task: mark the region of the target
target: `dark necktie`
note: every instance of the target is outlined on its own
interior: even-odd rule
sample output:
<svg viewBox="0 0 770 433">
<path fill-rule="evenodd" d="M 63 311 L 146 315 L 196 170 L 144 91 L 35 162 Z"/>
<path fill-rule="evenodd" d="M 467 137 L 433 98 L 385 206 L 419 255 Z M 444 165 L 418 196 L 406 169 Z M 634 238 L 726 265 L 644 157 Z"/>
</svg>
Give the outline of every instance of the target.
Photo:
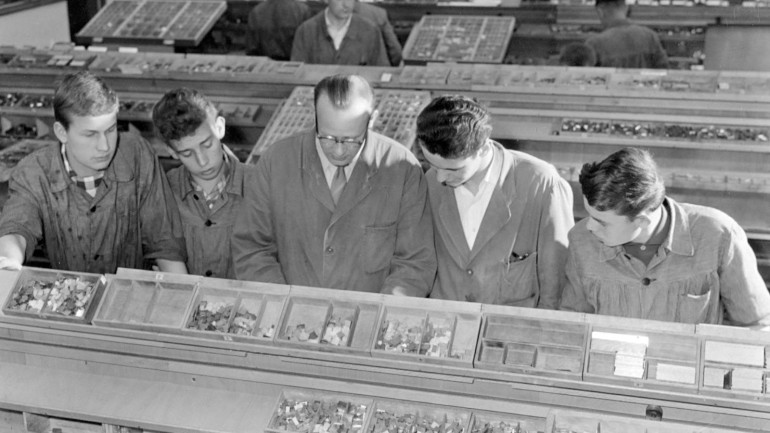
<svg viewBox="0 0 770 433">
<path fill-rule="evenodd" d="M 330 188 L 333 201 L 336 206 L 340 197 L 345 186 L 347 181 L 343 166 L 338 166 L 333 178 Z"/>
</svg>

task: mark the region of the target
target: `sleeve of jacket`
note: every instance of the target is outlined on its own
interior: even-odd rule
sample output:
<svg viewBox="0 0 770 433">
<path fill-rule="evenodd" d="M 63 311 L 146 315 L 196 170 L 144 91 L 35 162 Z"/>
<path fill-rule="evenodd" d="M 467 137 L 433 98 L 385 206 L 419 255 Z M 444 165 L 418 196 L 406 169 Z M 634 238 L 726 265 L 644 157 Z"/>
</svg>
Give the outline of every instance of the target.
<svg viewBox="0 0 770 433">
<path fill-rule="evenodd" d="M 378 31 L 372 34 L 372 36 L 375 40 L 373 44 L 375 48 L 370 52 L 370 56 L 367 65 L 372 66 L 390 66 L 387 53 L 381 32 Z"/>
<path fill-rule="evenodd" d="M 437 267 L 433 233 L 432 216 L 427 197 L 427 184 L 419 164 L 415 162 L 408 167 L 400 208 L 395 251 L 391 264 L 390 272 L 384 283 L 383 293 L 392 294 L 405 294 L 411 296 L 424 297 L 430 292 L 435 278 Z"/>
<path fill-rule="evenodd" d="M 26 241 L 25 261 L 30 259 L 38 242 L 43 237 L 43 227 L 40 194 L 40 186 L 34 186 L 42 180 L 32 175 L 36 172 L 29 168 L 34 157 L 28 157 L 17 165 L 12 174 L 9 181 L 9 196 L 3 207 L 0 217 L 0 236 L 16 234 L 24 237 Z"/>
<path fill-rule="evenodd" d="M 594 309 L 588 301 L 588 295 L 581 279 L 581 271 L 576 256 L 579 246 L 575 244 L 573 236 L 570 236 L 571 245 L 568 251 L 568 257 L 565 269 L 566 280 L 559 306 L 560 310 L 590 313 L 595 313 Z"/>
<path fill-rule="evenodd" d="M 569 242 L 568 235 L 574 224 L 572 190 L 568 183 L 554 171 L 554 174 L 544 182 L 541 194 L 541 211 L 538 238 L 538 277 L 540 289 L 540 295 L 538 303 L 539 308 L 558 309 L 565 278 L 564 272 Z"/>
<path fill-rule="evenodd" d="M 270 155 L 264 155 L 258 162 L 255 175 L 256 179 L 253 184 L 244 189 L 244 197 L 240 212 L 236 219 L 231 242 L 232 253 L 236 276 L 240 280 L 287 284 L 279 263 L 275 230 L 272 219 L 272 210 L 270 188 L 270 174 L 271 170 Z"/>
<path fill-rule="evenodd" d="M 177 205 L 168 181 L 160 163 L 146 140 L 134 134 L 124 134 L 121 139 L 122 145 L 129 145 L 134 148 L 140 177 L 137 181 L 140 183 L 139 217 L 144 257 L 148 259 L 161 259 L 186 262 L 186 250 L 181 219 Z"/>
<path fill-rule="evenodd" d="M 291 55 L 291 61 L 298 61 L 307 63 L 311 63 L 311 56 L 312 44 L 310 30 L 311 21 L 308 20 L 298 27 L 295 33 L 292 44 Z"/>
<path fill-rule="evenodd" d="M 667 54 L 661 43 L 659 38 L 657 34 L 653 33 L 654 45 L 653 49 L 654 49 L 652 62 L 654 68 L 663 69 L 668 68 L 668 59 Z"/>
<path fill-rule="evenodd" d="M 385 13 L 385 18 L 380 28 L 390 63 L 391 66 L 399 66 L 402 60 L 402 48 L 394 29 L 387 17 L 387 13 Z"/>
</svg>

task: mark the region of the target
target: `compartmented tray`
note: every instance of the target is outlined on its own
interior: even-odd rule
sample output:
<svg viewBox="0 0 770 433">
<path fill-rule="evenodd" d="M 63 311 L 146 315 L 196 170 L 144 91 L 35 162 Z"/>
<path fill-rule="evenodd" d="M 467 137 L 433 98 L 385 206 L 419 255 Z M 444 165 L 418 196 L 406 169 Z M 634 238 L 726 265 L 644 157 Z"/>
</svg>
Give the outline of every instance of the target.
<svg viewBox="0 0 770 433">
<path fill-rule="evenodd" d="M 580 380 L 582 375 L 589 327 L 584 323 L 550 320 L 485 313 L 474 364 L 476 368 L 490 369 L 499 371 L 562 377 Z"/>
<path fill-rule="evenodd" d="M 585 381 L 611 383 L 629 386 L 685 392 L 697 392 L 700 342 L 694 334 L 656 332 L 639 329 L 628 329 L 594 325 L 590 336 L 583 377 Z"/>
<path fill-rule="evenodd" d="M 275 340 L 275 344 L 279 344 L 325 351 L 337 351 L 369 354 L 380 312 L 380 304 L 373 302 L 359 302 L 354 299 L 344 300 L 340 298 L 311 296 L 298 296 L 292 295 L 287 302 Z"/>
<path fill-rule="evenodd" d="M 411 402 L 388 400 L 376 400 L 366 433 L 418 432 L 425 433 L 468 433 L 470 418 L 470 412 L 466 410 L 452 407 L 417 404 Z"/>
<path fill-rule="evenodd" d="M 471 420 L 469 433 L 537 433 L 545 431 L 546 419 L 522 415 L 506 414 L 490 412 L 482 412 L 474 411 Z"/>
<path fill-rule="evenodd" d="M 231 341 L 271 343 L 275 335 L 289 290 L 288 286 L 214 279 L 203 279 L 198 285 L 184 328 L 184 332 L 203 337 Z"/>
<path fill-rule="evenodd" d="M 94 325 L 152 331 L 179 333 L 185 324 L 199 277 L 157 274 L 158 278 L 154 280 L 130 279 L 113 276 L 108 276 L 104 298 L 93 320 Z"/>
<path fill-rule="evenodd" d="M 701 393 L 724 397 L 754 400 L 770 400 L 770 339 L 741 340 L 709 337 L 702 341 L 702 356 L 701 375 L 699 384 Z"/>
<path fill-rule="evenodd" d="M 3 308 L 3 314 L 34 318 L 39 318 L 85 324 L 90 323 L 103 292 L 106 281 L 103 275 L 23 267 L 19 273 L 15 283 L 7 298 Z"/>
<path fill-rule="evenodd" d="M 363 433 L 367 422 L 370 417 L 373 405 L 371 399 L 358 396 L 328 393 L 312 390 L 288 389 L 283 391 L 272 414 L 270 421 L 264 430 L 266 432 L 303 432 L 310 433 L 317 432 L 340 433 Z"/>
<path fill-rule="evenodd" d="M 372 350 L 373 356 L 440 364 L 472 367 L 481 316 L 478 305 L 470 304 L 464 309 L 441 308 L 436 303 L 426 304 L 424 308 L 403 305 L 402 301 L 384 304 Z"/>
<path fill-rule="evenodd" d="M 738 430 L 728 430 L 688 424 L 646 419 L 637 417 L 628 417 L 604 414 L 552 409 L 548 415 L 546 423 L 545 433 L 682 433 L 738 433 Z"/>
</svg>

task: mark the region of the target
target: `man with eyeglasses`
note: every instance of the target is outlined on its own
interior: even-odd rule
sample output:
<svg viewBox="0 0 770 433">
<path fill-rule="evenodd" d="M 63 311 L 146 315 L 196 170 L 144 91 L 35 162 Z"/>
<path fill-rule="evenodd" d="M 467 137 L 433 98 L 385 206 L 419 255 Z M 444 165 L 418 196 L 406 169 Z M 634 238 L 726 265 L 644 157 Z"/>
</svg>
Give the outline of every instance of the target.
<svg viewBox="0 0 770 433">
<path fill-rule="evenodd" d="M 258 160 L 256 184 L 245 191 L 244 205 L 236 223 L 232 243 L 236 274 L 239 279 L 413 296 L 426 296 L 433 282 L 436 266 L 430 209 L 427 203 L 427 186 L 418 161 L 403 145 L 368 129 L 375 118 L 373 89 L 363 77 L 352 75 L 338 75 L 325 78 L 315 87 L 316 128 L 277 142 Z"/>
</svg>

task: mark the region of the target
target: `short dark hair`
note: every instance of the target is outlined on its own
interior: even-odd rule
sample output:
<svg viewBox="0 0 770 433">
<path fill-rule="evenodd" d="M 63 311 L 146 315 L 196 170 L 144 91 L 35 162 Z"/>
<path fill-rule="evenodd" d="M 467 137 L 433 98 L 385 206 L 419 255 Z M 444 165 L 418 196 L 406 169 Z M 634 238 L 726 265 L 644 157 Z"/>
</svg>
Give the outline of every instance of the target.
<svg viewBox="0 0 770 433">
<path fill-rule="evenodd" d="M 435 98 L 422 110 L 417 119 L 417 138 L 429 153 L 450 159 L 463 158 L 473 154 L 485 144 L 491 135 L 492 130 L 489 113 L 484 106 L 474 99 L 460 95 L 446 95 Z"/>
<path fill-rule="evenodd" d="M 373 90 L 369 82 L 364 78 L 358 75 L 348 74 L 337 74 L 339 75 L 328 76 L 322 79 L 314 88 L 314 102 L 316 106 L 320 96 L 325 94 L 336 108 L 344 108 L 348 106 L 351 100 L 351 96 L 358 96 L 367 100 L 373 109 L 375 100 Z"/>
<path fill-rule="evenodd" d="M 55 90 L 53 106 L 55 120 L 68 129 L 73 116 L 83 117 L 88 116 L 99 116 L 111 113 L 118 110 L 118 98 L 116 93 L 99 77 L 87 71 L 80 71 L 76 73 L 65 75 Z"/>
<path fill-rule="evenodd" d="M 632 219 L 645 211 L 657 209 L 663 202 L 666 193 L 664 183 L 657 166 L 649 152 L 636 148 L 628 147 L 615 152 L 599 163 L 587 163 L 583 165 L 579 178 L 583 194 L 589 205 L 599 211 L 613 211 L 622 216 Z"/>
<path fill-rule="evenodd" d="M 595 7 L 619 7 L 624 6 L 626 5 L 626 1 L 624 0 L 595 0 Z"/>
<path fill-rule="evenodd" d="M 172 142 L 191 135 L 206 121 L 208 115 L 216 116 L 218 112 L 213 103 L 204 95 L 196 90 L 187 88 L 179 88 L 166 92 L 153 108 L 152 117 L 155 128 L 162 139 L 168 144 Z"/>
<path fill-rule="evenodd" d="M 588 66 L 595 66 L 597 62 L 597 57 L 593 48 L 583 43 L 575 42 L 577 43 L 571 43 L 563 47 L 560 52 L 559 64 L 565 66 L 575 66 L 579 67 Z"/>
</svg>

